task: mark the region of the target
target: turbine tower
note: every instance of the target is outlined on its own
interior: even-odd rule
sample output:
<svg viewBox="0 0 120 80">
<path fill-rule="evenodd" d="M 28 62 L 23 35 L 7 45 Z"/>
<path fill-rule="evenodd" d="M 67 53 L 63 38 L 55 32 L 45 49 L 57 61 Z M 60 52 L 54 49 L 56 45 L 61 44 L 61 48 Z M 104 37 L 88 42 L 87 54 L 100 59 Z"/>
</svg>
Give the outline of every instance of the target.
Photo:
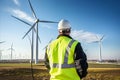
<svg viewBox="0 0 120 80">
<path fill-rule="evenodd" d="M 100 60 L 99 58 L 100 62 L 102 62 L 102 54 L 101 49 L 102 45 L 102 41 L 104 37 L 104 34 L 100 39 L 99 43 L 100 47 Z"/>
<path fill-rule="evenodd" d="M 36 51 L 35 64 L 39 63 L 38 62 L 38 45 L 39 47 L 38 42 L 39 38 L 38 33 L 38 24 L 39 22 L 46 23 L 57 23 L 59 22 L 50 21 L 42 20 L 38 19 L 38 18 L 35 13 L 30 1 L 31 0 L 28 0 L 29 4 L 30 7 L 34 18 L 36 19 L 34 23 L 33 24 L 33 25 L 30 24 L 14 16 L 11 16 L 21 21 L 30 26 L 32 27 L 28 30 L 28 32 L 23 36 L 23 40 L 25 38 L 28 33 L 32 30 L 32 32 L 33 33 L 33 30 L 37 31 L 36 32 Z M 32 51 L 31 49 L 32 53 L 31 54 L 33 55 L 33 47 L 34 39 L 34 35 L 33 37 L 34 33 L 33 35 L 32 33 L 32 46 Z M 33 57 L 32 55 L 32 59 Z"/>
</svg>

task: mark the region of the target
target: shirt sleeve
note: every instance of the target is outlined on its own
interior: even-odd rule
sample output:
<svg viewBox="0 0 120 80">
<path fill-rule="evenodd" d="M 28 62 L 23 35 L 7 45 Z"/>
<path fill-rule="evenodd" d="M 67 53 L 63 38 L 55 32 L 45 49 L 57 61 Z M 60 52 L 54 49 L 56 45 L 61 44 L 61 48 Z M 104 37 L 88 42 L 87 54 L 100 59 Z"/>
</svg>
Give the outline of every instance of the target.
<svg viewBox="0 0 120 80">
<path fill-rule="evenodd" d="M 47 53 L 47 49 L 45 52 L 45 59 L 44 57 L 45 61 L 46 62 L 44 62 L 47 69 L 50 70 L 50 67 L 48 58 Z"/>
<path fill-rule="evenodd" d="M 79 60 L 79 65 L 81 66 L 82 70 L 82 75 L 80 75 L 78 71 L 77 71 L 79 75 L 81 78 L 86 76 L 87 74 L 88 65 L 87 61 L 87 57 L 82 48 L 81 44 L 79 43 L 78 43 L 75 50 L 75 60 Z"/>
</svg>

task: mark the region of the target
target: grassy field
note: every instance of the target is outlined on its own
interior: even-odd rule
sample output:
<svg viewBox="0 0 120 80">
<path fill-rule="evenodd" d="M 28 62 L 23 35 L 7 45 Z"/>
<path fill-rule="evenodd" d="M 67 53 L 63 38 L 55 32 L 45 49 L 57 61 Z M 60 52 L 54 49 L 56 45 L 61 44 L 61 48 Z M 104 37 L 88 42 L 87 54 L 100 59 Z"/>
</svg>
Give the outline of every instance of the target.
<svg viewBox="0 0 120 80">
<path fill-rule="evenodd" d="M 32 80 L 31 69 L 31 65 L 28 63 L 0 63 L 0 80 Z M 89 63 L 88 75 L 82 80 L 120 80 L 120 65 L 112 64 L 103 64 L 93 63 Z M 45 67 L 43 63 L 41 63 L 36 65 L 34 64 L 33 64 L 34 80 L 49 80 L 50 75 L 49 74 L 49 73 Z"/>
</svg>

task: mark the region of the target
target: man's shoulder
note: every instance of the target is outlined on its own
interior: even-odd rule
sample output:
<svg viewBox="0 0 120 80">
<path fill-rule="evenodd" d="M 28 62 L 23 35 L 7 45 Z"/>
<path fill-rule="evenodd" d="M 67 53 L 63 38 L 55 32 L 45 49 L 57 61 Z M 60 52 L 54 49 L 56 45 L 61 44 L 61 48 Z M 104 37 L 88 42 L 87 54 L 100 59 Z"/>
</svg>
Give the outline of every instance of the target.
<svg viewBox="0 0 120 80">
<path fill-rule="evenodd" d="M 57 39 L 53 40 L 49 43 L 52 44 L 54 44 L 59 40 Z"/>
<path fill-rule="evenodd" d="M 73 39 L 72 40 L 78 44 L 79 44 L 81 43 L 77 40 Z"/>
</svg>

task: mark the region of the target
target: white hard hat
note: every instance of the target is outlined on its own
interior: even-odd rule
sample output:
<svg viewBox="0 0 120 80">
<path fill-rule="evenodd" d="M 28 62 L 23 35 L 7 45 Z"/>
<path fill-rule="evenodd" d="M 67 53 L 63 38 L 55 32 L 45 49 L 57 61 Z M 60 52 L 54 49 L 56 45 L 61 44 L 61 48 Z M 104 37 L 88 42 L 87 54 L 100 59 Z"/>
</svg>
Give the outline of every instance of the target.
<svg viewBox="0 0 120 80">
<path fill-rule="evenodd" d="M 62 29 L 60 30 L 69 29 L 71 28 L 71 26 L 68 20 L 63 19 L 59 21 L 58 26 L 58 30 Z"/>
</svg>

